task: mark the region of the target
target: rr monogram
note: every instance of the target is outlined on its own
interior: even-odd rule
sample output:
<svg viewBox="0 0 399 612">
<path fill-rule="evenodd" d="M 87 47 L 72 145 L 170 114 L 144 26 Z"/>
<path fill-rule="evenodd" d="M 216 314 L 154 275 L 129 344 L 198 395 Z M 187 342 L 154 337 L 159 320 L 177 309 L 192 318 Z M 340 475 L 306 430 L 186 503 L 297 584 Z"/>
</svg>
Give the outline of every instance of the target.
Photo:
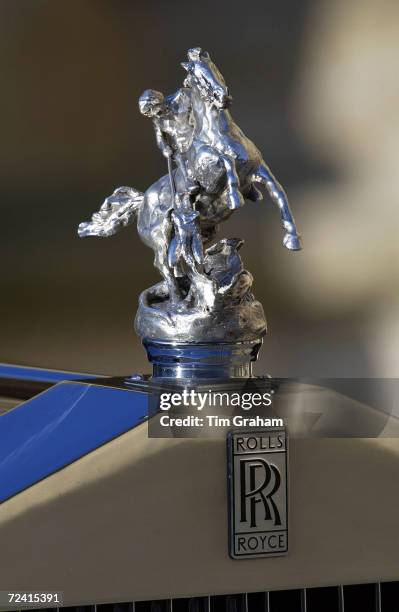
<svg viewBox="0 0 399 612">
<path fill-rule="evenodd" d="M 281 520 L 279 511 L 273 497 L 280 487 L 281 481 L 280 472 L 274 464 L 269 463 L 261 458 L 242 458 L 240 461 L 240 483 L 241 487 L 240 514 L 240 522 L 247 522 L 248 510 L 249 505 L 250 527 L 252 528 L 257 527 L 256 518 L 256 514 L 257 504 L 263 503 L 264 516 L 264 520 L 274 520 L 274 526 L 281 525 Z M 258 487 L 256 484 L 260 469 L 263 473 L 261 483 Z"/>
</svg>

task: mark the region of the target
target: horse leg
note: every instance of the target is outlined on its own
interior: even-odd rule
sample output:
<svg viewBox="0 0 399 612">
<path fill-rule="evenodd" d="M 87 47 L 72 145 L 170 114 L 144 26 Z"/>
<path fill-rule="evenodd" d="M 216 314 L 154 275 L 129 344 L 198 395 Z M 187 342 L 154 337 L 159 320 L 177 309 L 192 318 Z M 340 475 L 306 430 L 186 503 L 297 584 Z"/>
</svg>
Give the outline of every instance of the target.
<svg viewBox="0 0 399 612">
<path fill-rule="evenodd" d="M 174 155 L 174 159 L 182 175 L 185 187 L 185 191 L 190 194 L 194 194 L 198 193 L 200 187 L 198 183 L 190 178 L 187 171 L 186 162 L 181 153 L 177 152 Z"/>
<path fill-rule="evenodd" d="M 216 291 L 214 282 L 206 274 L 204 268 L 204 257 L 202 240 L 196 218 L 191 216 L 193 211 L 190 198 L 187 194 L 182 197 L 180 212 L 175 210 L 172 216 L 175 222 L 179 243 L 178 257 L 178 261 L 190 285 L 188 296 L 194 299 L 194 304 L 196 309 L 203 310 L 212 309 L 214 305 Z"/>
<path fill-rule="evenodd" d="M 272 200 L 276 203 L 280 210 L 283 228 L 285 229 L 285 233 L 283 241 L 284 246 L 290 250 L 299 250 L 302 248 L 300 235 L 298 235 L 296 225 L 289 204 L 287 196 L 281 184 L 277 181 L 268 167 L 264 164 L 260 164 L 253 175 L 253 181 L 264 184 Z"/>
<path fill-rule="evenodd" d="M 234 159 L 226 155 L 221 155 L 220 159 L 224 167 L 226 173 L 227 187 L 227 194 L 228 206 L 232 211 L 244 205 L 245 201 L 240 191 L 240 181 L 236 170 L 235 163 Z"/>
<path fill-rule="evenodd" d="M 162 249 L 162 251 L 157 251 L 155 255 L 154 262 L 154 266 L 158 269 L 165 281 L 168 291 L 170 300 L 173 305 L 181 301 L 182 297 L 180 293 L 178 285 L 173 273 L 170 269 L 168 265 L 168 254 L 166 250 Z"/>
</svg>

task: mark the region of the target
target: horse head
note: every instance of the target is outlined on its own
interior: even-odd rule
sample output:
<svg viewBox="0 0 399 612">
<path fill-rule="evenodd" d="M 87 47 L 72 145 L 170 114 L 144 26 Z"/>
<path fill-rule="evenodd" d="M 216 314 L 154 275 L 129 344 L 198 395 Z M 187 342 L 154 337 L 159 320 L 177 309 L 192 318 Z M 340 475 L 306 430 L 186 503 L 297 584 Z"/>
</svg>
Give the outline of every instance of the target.
<svg viewBox="0 0 399 612">
<path fill-rule="evenodd" d="M 181 64 L 187 72 L 187 76 L 185 80 L 185 86 L 197 90 L 201 98 L 205 101 L 218 109 L 224 109 L 230 106 L 232 100 L 228 88 L 222 75 L 216 66 L 211 60 L 209 53 L 205 52 L 200 47 L 193 48 L 188 51 L 188 61 Z"/>
</svg>

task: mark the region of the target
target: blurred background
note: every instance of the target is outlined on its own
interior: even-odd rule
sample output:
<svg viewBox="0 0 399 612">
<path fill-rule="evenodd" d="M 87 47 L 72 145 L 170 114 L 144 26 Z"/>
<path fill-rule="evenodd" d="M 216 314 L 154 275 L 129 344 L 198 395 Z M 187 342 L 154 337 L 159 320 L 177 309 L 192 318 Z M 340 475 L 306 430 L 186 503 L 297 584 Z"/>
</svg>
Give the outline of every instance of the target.
<svg viewBox="0 0 399 612">
<path fill-rule="evenodd" d="M 0 362 L 121 375 L 149 369 L 143 349 L 132 328 L 139 292 L 158 281 L 151 251 L 140 242 L 134 224 L 112 239 L 78 239 L 76 230 L 117 186 L 128 185 L 144 190 L 166 171 L 165 162 L 155 145 L 151 123 L 138 113 L 137 98 L 148 86 L 171 94 L 181 85 L 184 75 L 180 65 L 188 47 L 199 46 L 209 51 L 224 75 L 234 97 L 233 116 L 245 133 L 255 142 L 286 189 L 304 240 L 304 251 L 292 254 L 283 248 L 279 214 L 269 199 L 244 206 L 222 229 L 222 235 L 243 237 L 246 241 L 242 254 L 247 268 L 255 275 L 255 293 L 264 306 L 270 326 L 256 371 L 282 376 L 399 376 L 399 206 L 399 154 L 397 148 L 399 132 L 399 3 L 395 0 L 298 0 L 209 1 L 114 0 L 1 0 L 0 5 L 0 70 L 3 82 L 0 104 L 2 152 L 0 169 L 1 211 L 0 234 Z"/>
</svg>

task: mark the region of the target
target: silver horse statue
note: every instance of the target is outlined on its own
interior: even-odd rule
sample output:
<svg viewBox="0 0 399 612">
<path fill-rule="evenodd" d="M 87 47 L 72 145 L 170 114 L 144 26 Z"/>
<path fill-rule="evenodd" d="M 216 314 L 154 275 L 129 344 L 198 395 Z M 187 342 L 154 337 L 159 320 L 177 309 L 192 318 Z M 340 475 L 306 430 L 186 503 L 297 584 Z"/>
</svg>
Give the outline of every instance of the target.
<svg viewBox="0 0 399 612">
<path fill-rule="evenodd" d="M 141 337 L 160 337 L 186 340 L 194 335 L 196 339 L 218 340 L 222 335 L 226 336 L 226 308 L 234 308 L 230 313 L 231 338 L 235 340 L 265 333 L 266 323 L 261 305 L 254 299 L 251 292 L 252 277 L 244 268 L 237 252 L 242 243 L 238 240 L 224 241 L 211 246 L 220 223 L 225 220 L 248 199 L 254 201 L 261 200 L 263 196 L 257 185 L 263 185 L 279 208 L 284 231 L 283 244 L 289 250 L 301 250 L 301 243 L 285 192 L 273 175 L 254 144 L 234 122 L 229 110 L 232 99 L 223 77 L 207 52 L 195 48 L 188 50 L 188 61 L 182 63 L 186 76 L 182 89 L 173 96 L 173 100 L 184 99 L 186 115 L 188 104 L 191 129 L 188 144 L 180 154 L 178 167 L 161 178 L 142 193 L 130 187 L 120 187 L 108 198 L 91 220 L 80 224 L 78 230 L 80 236 L 111 236 L 137 219 L 137 230 L 143 242 L 153 249 L 155 254 L 154 264 L 165 280 L 141 295 L 136 327 Z M 183 262 L 171 261 L 171 247 L 177 236 L 186 247 Z M 195 237 L 196 231 L 202 242 L 204 256 L 190 252 L 190 241 L 183 238 L 190 233 Z M 198 184 L 197 192 L 187 191 L 187 175 L 191 184 Z M 189 219 L 189 223 L 177 222 L 182 219 Z M 179 209 L 183 209 L 186 213 L 179 216 Z"/>
</svg>

